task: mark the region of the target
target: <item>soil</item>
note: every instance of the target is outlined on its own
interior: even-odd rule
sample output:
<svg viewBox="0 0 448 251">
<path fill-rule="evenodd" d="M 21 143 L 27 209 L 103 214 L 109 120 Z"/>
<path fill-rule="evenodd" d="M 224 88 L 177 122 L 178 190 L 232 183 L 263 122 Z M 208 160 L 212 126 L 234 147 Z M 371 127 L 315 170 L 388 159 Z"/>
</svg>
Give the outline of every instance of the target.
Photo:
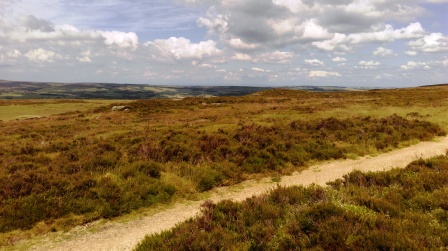
<svg viewBox="0 0 448 251">
<path fill-rule="evenodd" d="M 118 219 L 106 222 L 102 221 L 92 223 L 86 226 L 79 226 L 65 233 L 52 233 L 38 239 L 29 240 L 15 246 L 19 249 L 38 250 L 89 250 L 132 250 L 146 235 L 160 232 L 172 228 L 178 223 L 200 214 L 200 206 L 204 200 L 179 202 L 167 208 L 144 214 L 123 220 Z M 354 160 L 334 161 L 313 166 L 304 171 L 294 173 L 289 176 L 284 176 L 279 179 L 266 178 L 259 180 L 249 180 L 235 186 L 217 188 L 208 193 L 206 197 L 216 202 L 226 199 L 241 201 L 247 198 L 264 193 L 277 186 L 308 185 L 312 183 L 325 186 L 327 182 L 337 179 L 354 170 L 369 171 L 378 171 L 389 170 L 393 168 L 403 168 L 412 161 L 421 158 L 427 158 L 438 155 L 445 154 L 448 147 L 448 136 L 431 142 L 424 142 L 405 148 L 374 156 L 364 157 Z M 280 182 L 273 182 L 273 180 L 280 180 Z"/>
</svg>

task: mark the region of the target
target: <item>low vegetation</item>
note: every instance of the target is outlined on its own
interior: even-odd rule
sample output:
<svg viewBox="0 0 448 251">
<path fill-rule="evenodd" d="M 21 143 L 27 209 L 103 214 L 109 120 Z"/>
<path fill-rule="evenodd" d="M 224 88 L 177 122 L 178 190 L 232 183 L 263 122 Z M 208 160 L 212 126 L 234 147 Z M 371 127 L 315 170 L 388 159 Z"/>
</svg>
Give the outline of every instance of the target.
<svg viewBox="0 0 448 251">
<path fill-rule="evenodd" d="M 83 112 L 102 105 L 106 105 L 118 102 L 117 101 L 111 100 L 0 100 L 0 121 L 23 120 L 41 118 L 63 113 L 76 111 Z"/>
<path fill-rule="evenodd" d="M 448 156 L 441 156 L 433 159 L 413 161 L 406 169 L 396 169 L 391 171 L 375 173 L 363 173 L 355 171 L 336 181 L 331 183 L 329 189 L 317 186 L 303 187 L 279 187 L 264 195 L 250 198 L 243 202 L 222 201 L 217 204 L 207 201 L 202 206 L 202 215 L 181 224 L 173 229 L 157 235 L 147 236 L 135 250 L 139 251 L 148 250 L 444 250 L 448 244 Z"/>
<path fill-rule="evenodd" d="M 19 237 L 67 229 L 93 220 L 118 216 L 138 209 L 172 201 L 178 198 L 191 198 L 214 187 L 234 184 L 246 179 L 290 173 L 304 168 L 313 162 L 375 154 L 444 135 L 448 124 L 446 109 L 448 102 L 448 88 L 434 86 L 433 88 L 336 93 L 314 93 L 286 90 L 269 90 L 241 97 L 189 98 L 181 100 L 143 100 L 132 102 L 110 104 L 85 111 L 71 111 L 50 117 L 31 120 L 0 121 L 0 230 L 0 245 L 13 244 Z M 34 101 L 9 101 L 0 102 L 0 106 L 21 105 Z M 126 106 L 118 111 L 112 111 L 112 106 Z M 9 238 L 13 230 L 14 239 Z"/>
</svg>

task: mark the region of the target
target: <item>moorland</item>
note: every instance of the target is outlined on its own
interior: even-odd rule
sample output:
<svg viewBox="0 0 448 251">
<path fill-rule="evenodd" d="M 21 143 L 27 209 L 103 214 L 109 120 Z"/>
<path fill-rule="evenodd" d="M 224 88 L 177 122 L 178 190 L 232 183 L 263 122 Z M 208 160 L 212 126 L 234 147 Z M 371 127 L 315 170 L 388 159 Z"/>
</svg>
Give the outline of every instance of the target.
<svg viewBox="0 0 448 251">
<path fill-rule="evenodd" d="M 365 173 L 354 171 L 340 179 L 329 183 L 329 188 L 315 185 L 307 186 L 278 187 L 266 194 L 248 199 L 242 202 L 225 200 L 216 204 L 207 200 L 201 206 L 201 215 L 178 225 L 173 229 L 154 235 L 148 236 L 137 246 L 136 251 L 151 250 L 444 250 L 448 244 L 448 156 L 442 156 L 424 160 L 417 160 L 411 163 L 404 169 L 395 169 L 387 172 Z"/>
<path fill-rule="evenodd" d="M 314 92 L 280 89 L 263 90 L 243 96 L 199 97 L 188 97 L 181 99 L 156 99 L 129 101 L 93 102 L 82 100 L 1 100 L 0 106 L 3 110 L 51 106 L 53 115 L 59 105 L 86 104 L 82 109 L 63 110 L 63 113 L 34 119 L 20 120 L 0 118 L 0 192 L 1 200 L 0 245 L 12 245 L 23 238 L 53 231 L 61 231 L 102 218 L 112 218 L 140 209 L 172 202 L 178 199 L 194 199 L 202 192 L 221 186 L 236 184 L 244 180 L 282 175 L 302 170 L 315 163 L 331 160 L 373 155 L 445 135 L 448 128 L 448 88 L 443 86 L 435 87 L 347 92 Z M 341 213 L 346 213 L 326 199 L 337 192 L 314 187 L 300 192 L 280 188 L 276 193 L 293 194 L 311 194 L 309 198 L 304 195 L 295 201 L 310 201 L 299 215 L 313 212 L 315 205 L 318 210 Z M 345 198 L 341 203 L 348 209 L 373 211 L 384 210 L 376 206 L 377 196 L 361 205 L 351 203 L 359 199 L 336 194 Z M 274 227 L 266 229 L 256 227 L 253 236 L 242 236 L 241 243 L 231 248 L 249 247 L 263 237 L 264 231 L 282 233 Z M 375 194 L 360 186 L 346 188 L 347 181 L 337 181 L 333 186 L 335 190 L 351 189 L 360 193 Z M 205 204 L 203 216 L 214 215 L 214 209 L 222 204 Z M 223 211 L 229 206 L 235 212 L 247 206 L 223 201 Z M 313 224 L 307 233 L 314 233 L 331 220 L 318 225 L 313 217 Z M 271 208 L 267 211 L 289 212 L 280 203 L 277 208 Z M 152 247 L 161 241 L 160 236 L 142 247 Z M 217 233 L 235 237 L 237 232 L 224 233 L 221 226 Z M 444 159 L 428 161 L 443 167 Z M 439 215 L 446 214 L 446 208 L 438 204 Z M 431 163 L 413 163 L 423 169 Z M 164 237 L 181 236 L 171 232 Z M 313 244 L 320 239 L 308 237 Z M 325 219 L 326 215 L 320 212 L 315 214 Z M 311 200 L 315 190 L 320 195 Z M 269 194 L 259 200 L 269 201 Z M 356 216 L 340 214 L 344 218 L 355 217 Z M 375 187 L 381 195 L 383 187 Z M 400 211 L 399 206 L 387 210 Z M 215 221 L 217 227 L 224 221 Z M 393 178 L 399 174 L 386 174 Z M 421 215 L 423 223 L 428 219 Z M 372 226 L 379 226 L 375 220 Z M 111 109 L 120 106 L 124 109 Z"/>
</svg>

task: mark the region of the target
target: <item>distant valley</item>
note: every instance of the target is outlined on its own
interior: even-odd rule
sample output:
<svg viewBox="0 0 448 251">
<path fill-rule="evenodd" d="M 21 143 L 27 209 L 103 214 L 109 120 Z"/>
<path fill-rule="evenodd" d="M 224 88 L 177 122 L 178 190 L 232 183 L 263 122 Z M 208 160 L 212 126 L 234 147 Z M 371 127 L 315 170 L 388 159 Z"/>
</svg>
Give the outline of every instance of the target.
<svg viewBox="0 0 448 251">
<path fill-rule="evenodd" d="M 184 97 L 193 96 L 209 97 L 212 96 L 242 96 L 263 90 L 272 89 L 272 87 L 225 86 L 167 86 L 157 85 L 135 84 L 97 83 L 67 83 L 45 82 L 29 82 L 0 80 L 0 99 L 138 99 L 161 98 L 179 99 Z M 293 87 L 282 87 L 287 89 L 313 91 L 311 92 L 318 92 L 327 91 L 338 92 L 360 90 L 367 90 L 367 88 L 353 88 L 334 86 L 295 86 Z"/>
</svg>

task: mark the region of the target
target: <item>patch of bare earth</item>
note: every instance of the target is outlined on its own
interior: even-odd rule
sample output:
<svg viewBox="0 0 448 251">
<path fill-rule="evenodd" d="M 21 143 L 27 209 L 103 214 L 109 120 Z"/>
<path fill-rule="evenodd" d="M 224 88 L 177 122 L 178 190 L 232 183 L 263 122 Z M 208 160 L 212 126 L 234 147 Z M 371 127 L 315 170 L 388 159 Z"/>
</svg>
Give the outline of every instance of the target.
<svg viewBox="0 0 448 251">
<path fill-rule="evenodd" d="M 142 215 L 131 220 L 124 221 L 116 220 L 105 223 L 94 223 L 87 226 L 79 226 L 66 233 L 51 234 L 39 240 L 34 240 L 19 244 L 17 248 L 28 246 L 32 243 L 30 250 L 115 250 L 131 250 L 148 234 L 155 233 L 172 228 L 178 223 L 198 214 L 202 201 L 190 201 L 176 204 L 165 210 L 147 215 Z M 247 181 L 235 186 L 218 188 L 209 193 L 209 198 L 215 202 L 226 199 L 240 201 L 253 196 L 261 194 L 279 185 L 283 186 L 302 185 L 306 186 L 312 184 L 325 185 L 328 181 L 332 181 L 354 170 L 369 171 L 379 171 L 388 170 L 396 167 L 403 168 L 412 161 L 421 158 L 427 158 L 445 153 L 448 146 L 448 136 L 433 142 L 422 142 L 416 145 L 371 157 L 365 157 L 355 160 L 336 161 L 313 166 L 306 170 L 289 176 L 282 176 L 280 182 L 276 183 L 270 178 L 263 179 L 258 181 Z"/>
</svg>

